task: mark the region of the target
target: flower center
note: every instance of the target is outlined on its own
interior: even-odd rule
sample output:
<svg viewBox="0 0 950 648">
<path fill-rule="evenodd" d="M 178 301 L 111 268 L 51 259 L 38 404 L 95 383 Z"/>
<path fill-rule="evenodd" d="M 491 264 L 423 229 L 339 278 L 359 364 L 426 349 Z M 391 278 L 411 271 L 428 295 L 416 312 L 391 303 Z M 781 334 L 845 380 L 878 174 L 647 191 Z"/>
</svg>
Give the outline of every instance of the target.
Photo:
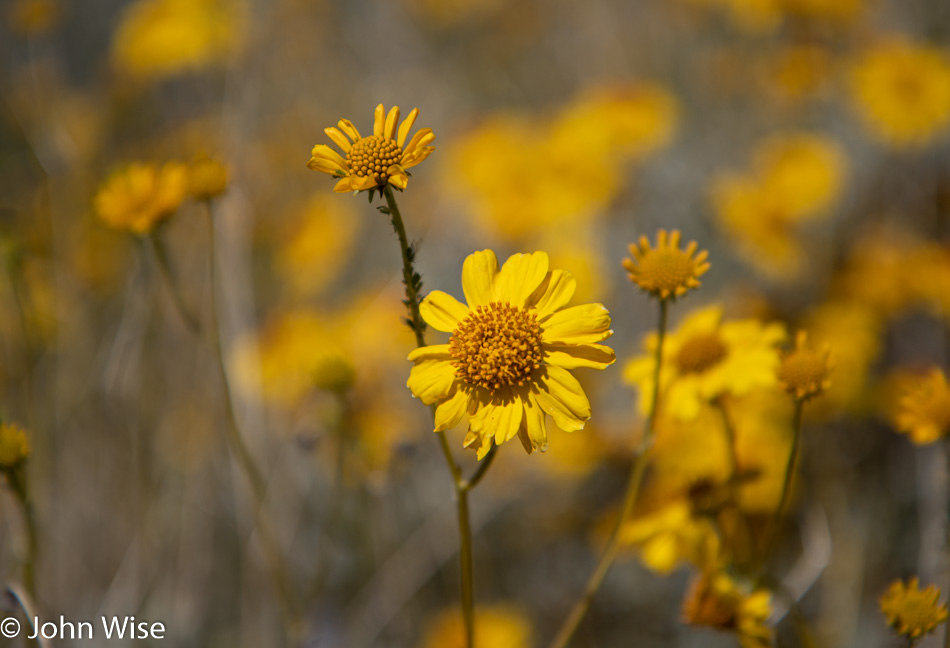
<svg viewBox="0 0 950 648">
<path fill-rule="evenodd" d="M 724 359 L 727 353 L 727 348 L 716 333 L 706 333 L 697 335 L 689 339 L 682 345 L 677 354 L 675 360 L 681 374 L 696 373 L 701 373 L 712 367 Z"/>
<path fill-rule="evenodd" d="M 825 356 L 817 352 L 805 350 L 798 350 L 784 358 L 778 370 L 778 378 L 790 390 L 803 396 L 815 394 L 821 391 L 829 373 L 829 367 Z"/>
<path fill-rule="evenodd" d="M 381 138 L 376 136 L 369 136 L 360 139 L 353 144 L 346 158 L 352 174 L 361 177 L 372 177 L 381 185 L 385 184 L 388 178 L 387 170 L 394 164 L 398 164 L 402 157 L 403 151 L 394 140 Z"/>
<path fill-rule="evenodd" d="M 734 629 L 737 624 L 737 605 L 733 597 L 727 597 L 716 590 L 706 577 L 700 577 L 688 590 L 683 606 L 683 615 L 686 622 L 693 625 L 703 626 L 726 630 Z"/>
<path fill-rule="evenodd" d="M 651 290 L 675 292 L 678 287 L 688 287 L 696 274 L 694 260 L 682 250 L 669 248 L 665 249 L 660 248 L 652 251 L 644 256 L 640 264 L 640 274 L 644 281 L 649 282 Z"/>
<path fill-rule="evenodd" d="M 456 376 L 469 384 L 482 387 L 492 392 L 502 387 L 524 385 L 533 370 L 539 368 L 542 360 L 541 341 L 541 330 L 535 313 L 506 302 L 493 302 L 487 305 L 480 305 L 459 323 L 449 342 L 449 351 L 455 360 L 452 364 L 456 369 Z"/>
<path fill-rule="evenodd" d="M 950 431 L 950 393 L 946 390 L 935 390 L 929 396 L 929 398 L 923 399 L 920 404 L 920 417 L 933 423 L 942 432 Z"/>
</svg>

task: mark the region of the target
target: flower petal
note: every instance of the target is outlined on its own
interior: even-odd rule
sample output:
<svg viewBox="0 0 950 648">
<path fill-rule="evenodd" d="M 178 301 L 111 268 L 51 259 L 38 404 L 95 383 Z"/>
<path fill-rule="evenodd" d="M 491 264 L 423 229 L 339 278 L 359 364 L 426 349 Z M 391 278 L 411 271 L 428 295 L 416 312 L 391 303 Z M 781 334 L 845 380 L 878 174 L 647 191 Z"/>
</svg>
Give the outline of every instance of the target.
<svg viewBox="0 0 950 648">
<path fill-rule="evenodd" d="M 385 120 L 383 132 L 383 137 L 389 140 L 393 139 L 396 129 L 396 125 L 399 119 L 400 110 L 398 106 L 393 106 L 388 113 Z"/>
<path fill-rule="evenodd" d="M 451 333 L 457 328 L 460 321 L 467 317 L 470 312 L 469 308 L 447 293 L 440 291 L 431 291 L 420 306 L 420 312 L 424 320 L 431 326 L 437 330 Z"/>
<path fill-rule="evenodd" d="M 493 444 L 492 438 L 487 436 L 482 436 L 470 428 L 463 442 L 463 447 L 468 448 L 477 442 L 476 448 L 477 458 L 479 461 L 486 456 Z"/>
<path fill-rule="evenodd" d="M 523 413 L 523 407 L 521 399 L 510 396 L 499 398 L 493 398 L 489 403 L 482 405 L 470 419 L 470 428 L 483 437 L 494 438 L 495 444 L 499 445 L 515 437 L 520 429 Z"/>
<path fill-rule="evenodd" d="M 324 129 L 325 134 L 345 152 L 348 153 L 351 148 L 350 140 L 338 129 L 333 127 L 329 127 Z"/>
<path fill-rule="evenodd" d="M 329 174 L 337 177 L 341 174 L 348 175 L 347 171 L 338 164 L 324 157 L 313 156 L 307 163 L 308 168 Z"/>
<path fill-rule="evenodd" d="M 555 366 L 547 366 L 543 375 L 536 396 L 538 403 L 544 411 L 551 415 L 558 427 L 565 431 L 571 431 L 583 429 L 586 422 L 591 416 L 591 410 L 589 401 L 578 381 L 566 370 Z"/>
<path fill-rule="evenodd" d="M 352 176 L 348 176 L 343 178 L 336 183 L 334 187 L 334 192 L 341 193 L 348 193 L 354 190 L 352 183 Z"/>
<path fill-rule="evenodd" d="M 397 144 L 399 147 L 403 147 L 409 132 L 414 124 L 419 112 L 418 108 L 414 108 L 399 127 L 398 134 Z"/>
<path fill-rule="evenodd" d="M 314 158 L 321 159 L 325 159 L 334 163 L 344 170 L 348 168 L 348 165 L 345 159 L 338 153 L 327 145 L 317 145 L 313 147 L 311 154 Z"/>
<path fill-rule="evenodd" d="M 502 267 L 498 275 L 495 285 L 495 295 L 499 300 L 508 301 L 516 306 L 524 306 L 528 298 L 543 281 L 548 272 L 549 262 L 548 255 L 544 252 L 536 252 L 529 254 L 516 254 L 511 256 Z"/>
<path fill-rule="evenodd" d="M 495 283 L 499 270 L 497 258 L 493 250 L 484 250 L 475 252 L 466 258 L 463 264 L 461 281 L 466 300 L 470 308 L 488 304 L 496 300 L 495 293 Z"/>
<path fill-rule="evenodd" d="M 414 362 L 420 360 L 449 360 L 451 357 L 448 344 L 441 344 L 437 345 L 429 345 L 415 349 L 409 353 L 408 360 Z"/>
<path fill-rule="evenodd" d="M 613 349 L 602 345 L 594 344 L 582 344 L 578 345 L 543 345 L 544 361 L 551 365 L 557 366 L 566 369 L 584 368 L 603 369 L 615 362 L 616 357 Z"/>
<path fill-rule="evenodd" d="M 355 142 L 361 139 L 361 135 L 354 125 L 348 119 L 339 119 L 338 128 Z"/>
<path fill-rule="evenodd" d="M 385 110 L 383 104 L 378 104 L 374 113 L 374 136 L 381 137 L 383 133 L 385 120 Z"/>
<path fill-rule="evenodd" d="M 428 405 L 446 397 L 449 393 L 455 381 L 455 370 L 449 362 L 444 360 L 423 360 L 416 363 L 411 370 L 407 385 L 415 396 Z"/>
<path fill-rule="evenodd" d="M 424 147 L 436 139 L 431 128 L 424 128 L 417 131 L 407 145 L 403 148 L 404 156 L 410 156 L 417 147 Z"/>
<path fill-rule="evenodd" d="M 549 344 L 589 344 L 599 342 L 611 336 L 613 331 L 609 329 L 611 321 L 609 312 L 602 304 L 592 303 L 572 307 L 560 310 L 550 316 L 542 325 L 542 339 Z"/>
<path fill-rule="evenodd" d="M 408 182 L 408 175 L 402 167 L 398 165 L 392 165 L 387 169 L 388 183 L 401 189 L 405 189 Z"/>
<path fill-rule="evenodd" d="M 545 413 L 532 394 L 525 402 L 524 413 L 524 417 L 519 434 L 526 451 L 530 453 L 536 450 L 543 452 L 547 450 L 548 444 L 545 422 Z"/>
<path fill-rule="evenodd" d="M 550 271 L 542 282 L 529 298 L 527 304 L 534 305 L 538 312 L 538 319 L 542 320 L 556 311 L 566 307 L 575 293 L 576 287 L 576 281 L 571 272 L 564 270 L 556 269 Z"/>
<path fill-rule="evenodd" d="M 430 155 L 435 150 L 434 147 L 417 148 L 410 155 L 403 155 L 402 159 L 400 162 L 403 167 L 407 169 L 416 166 Z"/>
<path fill-rule="evenodd" d="M 457 383 L 446 399 L 441 401 L 437 406 L 434 413 L 434 431 L 438 432 L 453 428 L 461 421 L 467 410 L 469 403 L 470 395 L 468 391 L 462 388 L 461 383 Z"/>
</svg>

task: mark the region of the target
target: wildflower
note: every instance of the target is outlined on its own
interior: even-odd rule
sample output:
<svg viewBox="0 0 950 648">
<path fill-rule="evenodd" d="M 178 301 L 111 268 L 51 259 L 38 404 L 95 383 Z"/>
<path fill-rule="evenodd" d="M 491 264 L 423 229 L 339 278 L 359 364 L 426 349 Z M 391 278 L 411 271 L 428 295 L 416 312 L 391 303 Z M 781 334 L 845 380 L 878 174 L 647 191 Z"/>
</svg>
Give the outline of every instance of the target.
<svg viewBox="0 0 950 648">
<path fill-rule="evenodd" d="M 929 142 L 950 125 L 950 65 L 944 52 L 936 48 L 896 39 L 877 46 L 865 52 L 855 64 L 852 73 L 853 93 L 857 108 L 873 135 L 897 148 L 921 146 Z"/>
<path fill-rule="evenodd" d="M 224 193 L 228 185 L 228 168 L 217 160 L 204 155 L 199 155 L 189 168 L 188 183 L 188 191 L 191 196 L 198 200 L 208 201 Z"/>
<path fill-rule="evenodd" d="M 934 442 L 950 433 L 950 390 L 945 373 L 938 368 L 934 368 L 909 388 L 900 400 L 894 422 L 898 430 L 909 435 L 913 444 L 924 445 Z"/>
<path fill-rule="evenodd" d="M 364 138 L 350 121 L 342 118 L 338 123 L 339 128 L 331 127 L 324 129 L 329 138 L 343 150 L 345 158 L 327 145 L 315 145 L 307 167 L 340 178 L 333 190 L 342 193 L 354 191 L 370 190 L 390 185 L 403 190 L 408 182 L 408 169 L 418 164 L 428 157 L 435 148 L 429 145 L 436 137 L 429 128 L 421 129 L 407 142 L 408 135 L 419 113 L 418 109 L 412 110 L 396 132 L 401 110 L 396 106 L 392 107 L 387 114 L 380 103 L 375 110 L 373 135 Z"/>
<path fill-rule="evenodd" d="M 721 572 L 701 574 L 690 586 L 683 604 L 683 613 L 684 621 L 692 625 L 704 626 L 736 633 L 743 648 L 763 648 L 773 645 L 773 633 L 766 622 L 771 612 L 771 595 L 767 590 L 759 589 L 752 591 L 743 587 L 727 574 Z"/>
<path fill-rule="evenodd" d="M 918 577 L 912 577 L 906 585 L 900 580 L 894 581 L 879 601 L 880 608 L 888 623 L 900 635 L 915 639 L 931 632 L 948 618 L 948 606 L 938 604 L 940 590 L 932 585 L 923 590 L 919 588 Z"/>
<path fill-rule="evenodd" d="M 533 644 L 533 633 L 531 625 L 523 611 L 513 605 L 507 604 L 496 604 L 492 605 L 479 605 L 475 612 L 476 632 L 476 648 L 488 647 L 495 648 L 530 648 Z M 428 625 L 420 648 L 465 648 L 465 632 L 460 611 L 456 609 L 448 609 L 436 616 Z"/>
<path fill-rule="evenodd" d="M 785 207 L 789 216 L 796 221 L 807 220 L 819 215 L 835 201 L 840 193 L 845 173 L 845 156 L 840 146 L 830 139 L 815 134 L 802 132 L 789 132 L 770 137 L 757 146 L 754 155 L 757 173 L 766 191 L 774 195 Z"/>
<path fill-rule="evenodd" d="M 781 386 L 798 401 L 805 401 L 824 392 L 830 385 L 829 375 L 832 369 L 832 363 L 830 357 L 830 352 L 827 348 L 821 353 L 807 347 L 807 334 L 803 331 L 799 331 L 796 335 L 794 348 L 789 353 L 783 354 L 777 375 Z"/>
<path fill-rule="evenodd" d="M 30 456 L 30 445 L 26 433 L 21 427 L 15 424 L 0 423 L 0 471 L 13 470 Z"/>
<path fill-rule="evenodd" d="M 500 445 L 517 435 L 528 452 L 547 447 L 545 414 L 550 414 L 558 428 L 567 431 L 583 429 L 591 414 L 590 404 L 580 384 L 568 370 L 583 367 L 602 369 L 615 361 L 614 350 L 596 343 L 611 336 L 609 312 L 600 304 L 588 304 L 566 308 L 577 286 L 571 273 L 563 270 L 550 270 L 546 252 L 512 255 L 499 270 L 495 252 L 488 250 L 472 253 L 463 264 L 462 283 L 468 306 L 442 291 L 431 292 L 419 307 L 426 322 L 437 330 L 452 333 L 448 344 L 426 346 L 413 351 L 408 358 L 415 363 L 407 383 L 413 394 L 427 404 L 435 404 L 435 431 L 441 431 L 456 426 L 467 412 L 470 421 L 464 447 L 475 446 L 481 459 L 494 444 Z"/>
<path fill-rule="evenodd" d="M 684 562 L 700 566 L 714 560 L 721 552 L 719 536 L 711 519 L 696 514 L 689 500 L 681 496 L 648 513 L 634 517 L 625 524 L 621 534 L 621 542 L 638 545 L 641 549 L 640 558 L 649 569 L 662 574 L 668 574 Z"/>
<path fill-rule="evenodd" d="M 764 324 L 754 319 L 722 322 L 723 310 L 718 305 L 692 312 L 676 331 L 667 334 L 664 344 L 660 384 L 664 394 L 664 406 L 670 415 L 681 420 L 692 420 L 698 416 L 702 404 L 722 395 L 741 396 L 756 388 L 775 385 L 779 358 L 777 347 L 785 338 L 785 328 L 779 323 Z M 623 380 L 640 390 L 640 406 L 642 413 L 649 411 L 653 390 L 653 377 L 657 337 L 654 332 L 644 340 L 644 354 L 634 358 L 624 367 Z"/>
<path fill-rule="evenodd" d="M 701 284 L 697 279 L 708 270 L 709 265 L 706 261 L 708 254 L 705 250 L 696 254 L 697 245 L 695 241 L 689 243 L 685 250 L 679 249 L 680 233 L 677 229 L 668 234 L 662 229 L 658 231 L 656 248 L 652 248 L 646 236 L 641 236 L 638 244 L 630 244 L 629 249 L 634 258 L 623 259 L 623 267 L 628 271 L 630 280 L 638 285 L 641 289 L 662 300 L 679 297 Z"/>
<path fill-rule="evenodd" d="M 138 235 L 147 234 L 159 223 L 173 214 L 184 200 L 187 186 L 187 167 L 181 163 L 170 162 L 159 168 L 153 164 L 133 163 L 115 172 L 99 190 L 94 199 L 95 208 L 101 220 L 111 227 L 129 231 Z"/>
</svg>

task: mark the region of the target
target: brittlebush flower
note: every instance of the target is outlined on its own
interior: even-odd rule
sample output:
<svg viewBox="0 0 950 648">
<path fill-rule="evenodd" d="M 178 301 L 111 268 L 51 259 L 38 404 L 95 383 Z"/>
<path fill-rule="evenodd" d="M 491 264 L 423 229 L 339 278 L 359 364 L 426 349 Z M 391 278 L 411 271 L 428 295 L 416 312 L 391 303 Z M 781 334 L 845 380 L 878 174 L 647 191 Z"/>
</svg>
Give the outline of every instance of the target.
<svg viewBox="0 0 950 648">
<path fill-rule="evenodd" d="M 628 245 L 633 258 L 623 259 L 623 267 L 629 272 L 629 279 L 645 291 L 662 300 L 679 297 L 701 284 L 697 279 L 708 270 L 709 265 L 706 261 L 708 254 L 705 250 L 697 253 L 698 244 L 694 241 L 689 243 L 684 251 L 679 248 L 681 233 L 677 230 L 673 230 L 668 234 L 666 230 L 658 230 L 656 248 L 651 247 L 649 240 L 646 236 L 641 236 L 638 243 Z"/>
<path fill-rule="evenodd" d="M 476 634 L 475 648 L 530 648 L 533 644 L 533 633 L 531 625 L 523 611 L 513 605 L 507 604 L 496 604 L 492 605 L 479 605 L 475 612 Z M 436 616 L 428 625 L 420 648 L 466 648 L 465 630 L 461 612 L 457 609 L 448 609 Z"/>
<path fill-rule="evenodd" d="M 0 471 L 15 469 L 30 456 L 30 444 L 25 432 L 19 425 L 2 423 L 0 427 Z"/>
<path fill-rule="evenodd" d="M 349 120 L 341 119 L 338 123 L 339 128 L 329 127 L 324 130 L 329 138 L 343 150 L 345 157 L 326 145 L 315 145 L 307 167 L 340 178 L 333 191 L 342 193 L 380 188 L 390 185 L 404 190 L 408 181 L 408 169 L 418 164 L 428 157 L 435 148 L 429 145 L 436 139 L 430 128 L 421 129 L 409 140 L 408 135 L 419 113 L 417 108 L 412 110 L 397 130 L 400 113 L 399 106 L 392 107 L 387 114 L 383 105 L 379 104 L 375 110 L 373 135 L 364 137 Z"/>
<path fill-rule="evenodd" d="M 766 624 L 771 611 L 771 593 L 763 589 L 753 590 L 743 587 L 726 573 L 704 573 L 695 579 L 688 591 L 683 606 L 683 618 L 686 623 L 736 633 L 743 648 L 765 648 L 773 645 L 773 630 Z"/>
<path fill-rule="evenodd" d="M 940 590 L 932 585 L 923 590 L 920 589 L 918 578 L 913 576 L 906 585 L 900 580 L 894 581 L 879 601 L 880 609 L 886 618 L 888 623 L 900 635 L 915 639 L 931 632 L 948 618 L 948 610 L 946 604 L 938 604 Z"/>
<path fill-rule="evenodd" d="M 176 162 L 169 162 L 160 168 L 154 164 L 132 163 L 112 174 L 95 196 L 94 203 L 97 214 L 102 221 L 115 229 L 126 230 L 138 235 L 147 234 L 159 223 L 173 214 L 185 199 L 188 180 L 188 171 L 186 165 Z"/>
<path fill-rule="evenodd" d="M 803 331 L 799 331 L 796 336 L 794 349 L 782 356 L 777 375 L 781 386 L 798 401 L 804 401 L 823 393 L 830 385 L 829 376 L 833 367 L 828 348 L 820 352 L 807 347 L 807 334 Z"/>
<path fill-rule="evenodd" d="M 220 161 L 201 154 L 195 160 L 189 168 L 188 183 L 188 190 L 190 195 L 198 200 L 208 201 L 222 194 L 227 189 L 229 176 L 227 167 Z"/>
<path fill-rule="evenodd" d="M 868 50 L 855 64 L 852 73 L 853 93 L 857 108 L 871 131 L 876 137 L 897 148 L 925 145 L 950 125 L 950 65 L 944 52 L 936 48 L 900 40 L 893 40 Z"/>
<path fill-rule="evenodd" d="M 911 386 L 900 400 L 894 423 L 899 432 L 908 434 L 912 442 L 919 445 L 932 443 L 950 433 L 950 391 L 944 371 L 934 367 L 929 373 Z"/>
<path fill-rule="evenodd" d="M 413 394 L 427 404 L 435 404 L 435 431 L 453 428 L 468 413 L 470 427 L 463 445 L 476 448 L 479 460 L 492 448 L 518 436 L 528 453 L 548 446 L 544 414 L 550 414 L 558 428 L 567 431 L 581 430 L 592 414 L 588 398 L 569 370 L 581 367 L 602 369 L 616 361 L 613 350 L 598 343 L 611 336 L 609 311 L 600 303 L 566 307 L 577 287 L 573 276 L 565 270 L 550 270 L 547 253 L 513 254 L 500 269 L 494 252 L 486 249 L 466 257 L 462 272 L 462 286 L 468 305 L 441 291 L 432 291 L 419 307 L 423 318 L 434 329 L 452 334 L 448 344 L 426 346 L 411 352 L 408 359 L 415 363 L 407 383 Z"/>
</svg>

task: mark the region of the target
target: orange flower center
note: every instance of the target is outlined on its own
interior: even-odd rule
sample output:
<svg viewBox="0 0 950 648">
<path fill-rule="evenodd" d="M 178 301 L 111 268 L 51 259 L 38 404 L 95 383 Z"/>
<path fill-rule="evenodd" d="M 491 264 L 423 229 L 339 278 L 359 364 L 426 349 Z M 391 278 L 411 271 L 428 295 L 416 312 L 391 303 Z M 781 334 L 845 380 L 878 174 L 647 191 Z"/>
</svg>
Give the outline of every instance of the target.
<svg viewBox="0 0 950 648">
<path fill-rule="evenodd" d="M 688 591 L 683 604 L 683 616 L 685 621 L 692 625 L 711 627 L 723 630 L 733 630 L 737 624 L 737 601 L 732 597 L 727 597 L 716 590 L 706 577 L 701 577 L 694 581 Z"/>
<path fill-rule="evenodd" d="M 689 339 L 682 345 L 677 354 L 675 360 L 680 373 L 684 374 L 693 373 L 701 373 L 716 365 L 726 357 L 728 350 L 717 333 L 713 332 L 696 335 Z"/>
<path fill-rule="evenodd" d="M 830 368 L 825 354 L 805 349 L 798 349 L 784 358 L 778 370 L 778 378 L 788 391 L 794 394 L 799 398 L 805 398 L 819 394 L 824 389 L 828 379 Z"/>
<path fill-rule="evenodd" d="M 452 364 L 456 369 L 456 376 L 469 384 L 482 387 L 492 392 L 502 387 L 521 386 L 529 379 L 532 371 L 539 368 L 542 360 L 541 331 L 535 312 L 504 302 L 493 302 L 487 305 L 480 305 L 461 321 L 449 340 L 449 350 L 455 360 Z"/>
<path fill-rule="evenodd" d="M 695 279 L 696 275 L 695 263 L 692 257 L 682 250 L 671 248 L 659 248 L 651 251 L 644 255 L 639 267 L 639 275 L 642 281 L 638 283 L 648 290 L 675 293 L 677 288 L 690 288 L 690 279 Z"/>
<path fill-rule="evenodd" d="M 353 144 L 346 158 L 349 165 L 351 174 L 361 177 L 372 177 L 380 185 L 386 184 L 388 177 L 387 171 L 391 166 L 400 162 L 403 152 L 394 140 L 373 136 L 369 136 L 360 139 Z"/>
</svg>

